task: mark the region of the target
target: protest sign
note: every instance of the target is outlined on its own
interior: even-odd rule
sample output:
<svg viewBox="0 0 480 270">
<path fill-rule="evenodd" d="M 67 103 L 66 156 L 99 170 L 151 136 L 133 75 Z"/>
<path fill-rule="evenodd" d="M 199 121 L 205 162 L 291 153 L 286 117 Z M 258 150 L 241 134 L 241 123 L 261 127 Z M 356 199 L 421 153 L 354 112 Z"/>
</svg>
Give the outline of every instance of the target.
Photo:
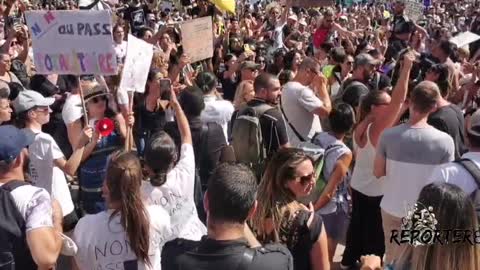
<svg viewBox="0 0 480 270">
<path fill-rule="evenodd" d="M 143 93 L 147 78 L 150 68 L 151 62 L 153 55 L 153 46 L 129 34 L 128 36 L 127 51 L 126 57 L 124 65 L 120 84 L 119 89 L 122 91 L 134 91 Z"/>
<path fill-rule="evenodd" d="M 456 36 L 451 38 L 449 41 L 454 44 L 456 44 L 459 48 L 469 44 L 478 40 L 480 40 L 480 36 L 476 34 L 469 31 L 463 33 L 461 33 Z"/>
<path fill-rule="evenodd" d="M 111 75 L 117 73 L 117 65 L 115 52 L 113 46 L 111 17 L 108 11 L 90 11 L 32 11 L 26 13 L 26 19 L 32 38 L 34 61 L 36 72 L 40 74 L 94 74 Z"/>
<path fill-rule="evenodd" d="M 424 4 L 422 1 L 414 0 L 409 0 L 405 1 L 405 15 L 414 22 L 416 22 L 423 16 L 424 12 Z"/>
<path fill-rule="evenodd" d="M 213 38 L 212 21 L 212 17 L 204 17 L 187 21 L 181 24 L 181 28 L 182 44 L 184 52 L 190 59 L 192 63 L 203 60 L 209 58 L 213 57 Z"/>
<path fill-rule="evenodd" d="M 160 2 L 160 8 L 163 12 L 164 11 L 168 9 L 169 10 L 173 10 L 174 6 L 174 4 L 172 2 L 168 1 L 164 1 Z"/>
<path fill-rule="evenodd" d="M 292 6 L 297 7 L 303 8 L 316 7 L 320 7 L 331 6 L 335 5 L 335 0 L 292 0 Z"/>
</svg>

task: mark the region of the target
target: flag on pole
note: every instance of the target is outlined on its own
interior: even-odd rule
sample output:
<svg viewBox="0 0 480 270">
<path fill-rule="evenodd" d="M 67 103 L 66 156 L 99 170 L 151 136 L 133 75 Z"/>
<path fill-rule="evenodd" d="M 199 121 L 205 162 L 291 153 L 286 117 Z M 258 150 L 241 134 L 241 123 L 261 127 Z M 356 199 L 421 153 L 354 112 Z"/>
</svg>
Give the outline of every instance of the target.
<svg viewBox="0 0 480 270">
<path fill-rule="evenodd" d="M 223 11 L 231 12 L 231 13 L 235 14 L 235 9 L 236 3 L 235 5 L 235 0 L 211 0 L 215 5 L 218 8 Z"/>
</svg>

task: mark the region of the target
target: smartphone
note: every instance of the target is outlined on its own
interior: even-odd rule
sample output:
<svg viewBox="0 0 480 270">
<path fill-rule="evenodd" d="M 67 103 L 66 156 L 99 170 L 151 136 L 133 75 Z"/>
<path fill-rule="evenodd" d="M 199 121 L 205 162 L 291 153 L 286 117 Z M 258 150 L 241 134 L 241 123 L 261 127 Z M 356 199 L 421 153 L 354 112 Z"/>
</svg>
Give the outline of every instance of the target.
<svg viewBox="0 0 480 270">
<path fill-rule="evenodd" d="M 167 78 L 168 79 L 161 79 L 160 82 L 160 92 L 163 93 L 168 92 L 166 93 L 170 92 L 171 88 L 171 80 Z"/>
</svg>

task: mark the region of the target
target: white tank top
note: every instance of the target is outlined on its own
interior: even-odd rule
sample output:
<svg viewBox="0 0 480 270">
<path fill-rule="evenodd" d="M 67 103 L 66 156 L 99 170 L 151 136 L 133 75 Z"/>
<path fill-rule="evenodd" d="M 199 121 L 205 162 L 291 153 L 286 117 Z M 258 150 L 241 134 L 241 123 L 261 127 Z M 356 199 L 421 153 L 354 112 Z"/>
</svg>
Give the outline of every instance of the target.
<svg viewBox="0 0 480 270">
<path fill-rule="evenodd" d="M 383 195 L 383 191 L 384 177 L 377 179 L 373 174 L 373 169 L 374 161 L 376 153 L 376 148 L 372 144 L 370 140 L 370 131 L 371 123 L 367 128 L 367 141 L 366 145 L 362 148 L 356 145 L 355 140 L 353 140 L 356 147 L 356 159 L 354 168 L 351 180 L 351 187 L 367 196 L 374 197 Z"/>
</svg>

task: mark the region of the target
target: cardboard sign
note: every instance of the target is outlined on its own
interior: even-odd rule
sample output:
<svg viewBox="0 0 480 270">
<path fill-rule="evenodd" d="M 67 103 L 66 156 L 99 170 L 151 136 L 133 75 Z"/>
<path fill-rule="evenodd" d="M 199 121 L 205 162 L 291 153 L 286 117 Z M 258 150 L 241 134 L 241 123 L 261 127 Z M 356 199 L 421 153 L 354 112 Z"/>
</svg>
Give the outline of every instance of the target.
<svg viewBox="0 0 480 270">
<path fill-rule="evenodd" d="M 460 48 L 478 40 L 480 40 L 480 36 L 476 34 L 469 31 L 463 33 L 461 33 L 456 36 L 451 38 L 449 41 L 452 43 L 456 44 L 458 48 Z"/>
<path fill-rule="evenodd" d="M 423 16 L 424 12 L 424 3 L 420 1 L 416 0 L 407 0 L 405 4 L 406 8 L 405 9 L 405 15 L 414 22 L 416 22 Z"/>
<path fill-rule="evenodd" d="M 137 38 L 129 34 L 128 37 L 127 52 L 122 74 L 121 80 L 119 88 L 122 91 L 134 91 L 139 92 L 143 94 L 153 55 L 153 46 L 140 39 Z"/>
<path fill-rule="evenodd" d="M 204 17 L 187 21 L 181 24 L 181 28 L 182 44 L 184 52 L 190 59 L 192 63 L 213 57 L 213 39 L 212 20 L 212 16 L 207 16 L 209 17 Z"/>
<path fill-rule="evenodd" d="M 304 8 L 315 7 L 319 7 L 334 6 L 335 4 L 335 0 L 292 0 L 292 6 L 297 7 Z"/>
<path fill-rule="evenodd" d="M 26 18 L 27 24 L 31 33 L 35 67 L 38 74 L 74 74 L 78 75 L 87 74 L 91 74 L 112 75 L 117 73 L 117 67 L 116 56 L 113 45 L 111 15 L 106 11 L 32 11 L 26 13 Z"/>
</svg>

